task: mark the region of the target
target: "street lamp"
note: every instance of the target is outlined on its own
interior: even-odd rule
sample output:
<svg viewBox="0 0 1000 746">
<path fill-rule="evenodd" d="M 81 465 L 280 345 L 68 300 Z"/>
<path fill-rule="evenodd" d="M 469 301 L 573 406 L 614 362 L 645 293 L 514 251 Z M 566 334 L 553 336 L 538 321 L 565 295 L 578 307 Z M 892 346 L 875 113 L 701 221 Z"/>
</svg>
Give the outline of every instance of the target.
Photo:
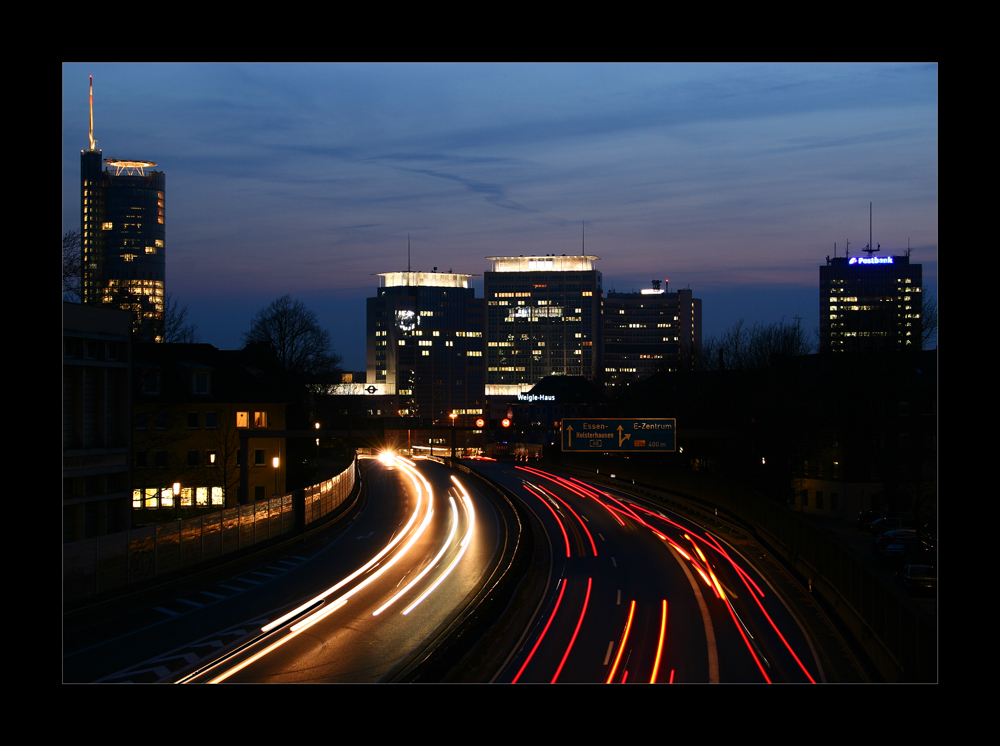
<svg viewBox="0 0 1000 746">
<path fill-rule="evenodd" d="M 179 520 L 179 504 L 180 482 L 173 482 L 172 489 L 173 499 L 175 510 L 175 518 Z"/>
<path fill-rule="evenodd" d="M 455 457 L 455 430 L 457 414 L 453 412 L 449 414 L 452 422 L 452 428 L 451 445 L 452 443 L 451 456 L 453 460 Z"/>
<path fill-rule="evenodd" d="M 272 458 L 272 464 L 274 468 L 275 484 L 274 491 L 273 495 L 277 495 L 278 470 L 279 464 L 279 457 L 276 456 Z"/>
</svg>

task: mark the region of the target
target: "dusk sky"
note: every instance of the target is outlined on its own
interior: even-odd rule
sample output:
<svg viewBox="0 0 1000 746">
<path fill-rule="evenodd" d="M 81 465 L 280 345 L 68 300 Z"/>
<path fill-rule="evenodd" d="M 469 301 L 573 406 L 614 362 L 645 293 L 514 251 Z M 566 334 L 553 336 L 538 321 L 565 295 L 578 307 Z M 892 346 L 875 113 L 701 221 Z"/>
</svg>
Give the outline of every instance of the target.
<svg viewBox="0 0 1000 746">
<path fill-rule="evenodd" d="M 255 312 L 285 293 L 314 309 L 348 370 L 365 370 L 365 298 L 375 295 L 379 272 L 406 270 L 409 235 L 412 268 L 473 274 L 477 297 L 481 297 L 488 256 L 588 253 L 598 256 L 605 290 L 638 291 L 654 279 L 669 280 L 669 291 L 689 286 L 702 301 L 705 339 L 735 324 L 799 319 L 812 342 L 819 322 L 818 267 L 833 253 L 858 255 L 869 241 L 869 203 L 872 207 L 872 237 L 882 256 L 911 249 L 911 262 L 923 264 L 924 289 L 937 297 L 938 219 L 938 66 L 930 63 L 866 64 L 443 64 L 69 63 L 63 65 L 63 231 L 80 228 L 80 151 L 88 147 L 88 84 L 94 76 L 94 134 L 105 157 L 153 160 L 166 175 L 166 289 L 187 311 L 201 341 L 225 350 L 238 348 Z"/>
</svg>

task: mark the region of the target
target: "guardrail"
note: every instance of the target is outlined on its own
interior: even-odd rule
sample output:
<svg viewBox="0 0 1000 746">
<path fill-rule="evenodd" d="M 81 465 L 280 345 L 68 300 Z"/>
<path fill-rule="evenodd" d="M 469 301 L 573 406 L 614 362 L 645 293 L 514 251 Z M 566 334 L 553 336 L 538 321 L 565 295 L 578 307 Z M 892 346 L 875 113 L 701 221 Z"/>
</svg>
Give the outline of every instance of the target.
<svg viewBox="0 0 1000 746">
<path fill-rule="evenodd" d="M 170 523 L 143 527 L 63 545 L 63 598 L 66 605 L 105 595 L 213 560 L 289 533 L 320 520 L 342 505 L 354 490 L 358 465 L 356 460 L 342 473 L 302 490 L 261 501 Z"/>
</svg>

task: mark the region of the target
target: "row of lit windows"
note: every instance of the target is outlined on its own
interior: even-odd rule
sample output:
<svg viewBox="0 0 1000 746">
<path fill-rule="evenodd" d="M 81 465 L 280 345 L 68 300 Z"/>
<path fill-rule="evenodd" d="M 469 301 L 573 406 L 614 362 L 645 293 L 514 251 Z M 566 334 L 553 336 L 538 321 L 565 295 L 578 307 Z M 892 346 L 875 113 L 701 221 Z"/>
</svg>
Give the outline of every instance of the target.
<svg viewBox="0 0 1000 746">
<path fill-rule="evenodd" d="M 181 487 L 176 498 L 181 507 L 198 507 L 225 506 L 224 487 Z M 133 508 L 142 509 L 171 508 L 175 507 L 175 498 L 172 487 L 133 489 Z"/>
</svg>

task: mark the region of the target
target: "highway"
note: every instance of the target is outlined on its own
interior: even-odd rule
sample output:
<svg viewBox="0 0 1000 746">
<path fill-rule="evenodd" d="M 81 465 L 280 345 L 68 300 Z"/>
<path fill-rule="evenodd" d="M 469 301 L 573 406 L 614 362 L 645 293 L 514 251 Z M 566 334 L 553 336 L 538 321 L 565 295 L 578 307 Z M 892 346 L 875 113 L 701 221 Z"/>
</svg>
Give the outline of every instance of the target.
<svg viewBox="0 0 1000 746">
<path fill-rule="evenodd" d="M 188 582 L 64 620 L 64 682 L 283 683 L 402 681 L 464 614 L 497 568 L 504 550 L 504 523 L 480 481 L 428 460 L 367 461 L 361 508 L 336 527 L 246 564 L 191 578 Z M 807 638 L 784 603 L 739 551 L 721 537 L 638 497 L 532 466 L 476 460 L 462 462 L 507 489 L 538 522 L 531 579 L 517 605 L 516 624 L 505 627 L 504 659 L 483 660 L 467 680 L 515 683 L 805 683 L 825 680 Z"/>
<path fill-rule="evenodd" d="M 64 681 L 157 681 L 182 683 L 373 682 L 392 679 L 432 648 L 442 630 L 459 618 L 500 557 L 503 535 L 492 503 L 450 471 L 431 461 L 388 460 L 371 464 L 367 470 L 367 501 L 348 529 L 286 556 L 269 560 L 267 569 L 193 583 L 175 591 L 176 597 L 150 599 L 109 625 L 80 623 L 83 629 L 64 636 Z"/>
<path fill-rule="evenodd" d="M 822 682 L 822 675 L 806 636 L 788 609 L 748 562 L 724 540 L 687 521 L 641 499 L 540 468 L 497 462 L 475 461 L 475 469 L 510 490 L 533 512 L 543 527 L 550 558 L 544 592 L 517 649 L 492 680 L 499 682 L 599 683 L 723 683 Z"/>
</svg>

